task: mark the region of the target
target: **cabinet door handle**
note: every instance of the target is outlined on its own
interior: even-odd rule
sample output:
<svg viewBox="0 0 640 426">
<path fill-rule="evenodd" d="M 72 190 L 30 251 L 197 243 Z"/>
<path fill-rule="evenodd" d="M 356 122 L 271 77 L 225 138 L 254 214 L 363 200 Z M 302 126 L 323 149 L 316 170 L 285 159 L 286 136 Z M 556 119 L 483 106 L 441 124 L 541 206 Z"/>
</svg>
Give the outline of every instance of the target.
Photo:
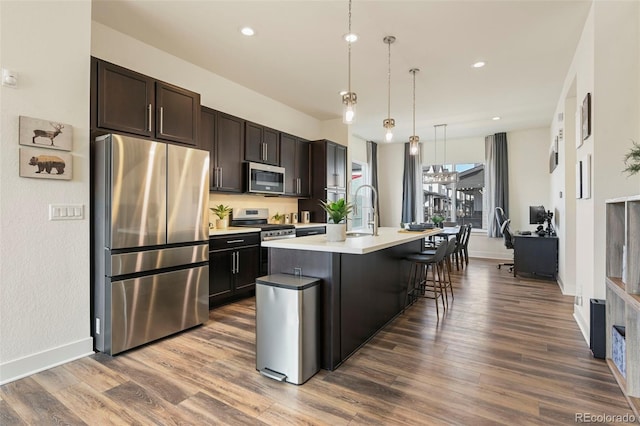
<svg viewBox="0 0 640 426">
<path fill-rule="evenodd" d="M 148 115 L 147 120 L 148 118 L 148 124 L 147 129 L 150 133 L 152 129 L 152 106 L 150 103 L 148 106 Z"/>
<path fill-rule="evenodd" d="M 236 254 L 236 252 L 232 252 L 232 274 L 235 274 Z"/>
<path fill-rule="evenodd" d="M 244 239 L 239 239 L 235 240 L 229 240 L 228 239 L 227 244 L 239 243 L 243 243 L 244 241 Z"/>
<path fill-rule="evenodd" d="M 223 168 L 221 167 L 219 167 L 219 185 L 217 186 L 222 187 L 223 185 Z"/>
<path fill-rule="evenodd" d="M 261 143 L 262 151 L 261 156 L 263 161 L 267 160 L 266 159 L 266 155 L 265 153 L 266 149 L 266 145 L 263 141 L 263 143 Z"/>
<path fill-rule="evenodd" d="M 236 252 L 236 274 L 239 273 L 239 252 Z"/>
<path fill-rule="evenodd" d="M 163 107 L 160 107 L 160 133 L 163 134 Z"/>
</svg>

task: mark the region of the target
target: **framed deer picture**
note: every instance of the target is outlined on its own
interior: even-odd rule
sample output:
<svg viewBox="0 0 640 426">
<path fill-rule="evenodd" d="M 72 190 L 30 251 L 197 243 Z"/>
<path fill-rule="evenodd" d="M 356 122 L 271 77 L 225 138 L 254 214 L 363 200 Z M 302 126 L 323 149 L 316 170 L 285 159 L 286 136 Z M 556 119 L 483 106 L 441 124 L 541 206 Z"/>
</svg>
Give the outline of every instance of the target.
<svg viewBox="0 0 640 426">
<path fill-rule="evenodd" d="M 44 148 L 66 151 L 71 151 L 72 147 L 72 141 L 73 127 L 70 125 L 53 121 L 33 118 L 24 116 L 19 116 L 19 144 L 25 146 Z"/>
</svg>

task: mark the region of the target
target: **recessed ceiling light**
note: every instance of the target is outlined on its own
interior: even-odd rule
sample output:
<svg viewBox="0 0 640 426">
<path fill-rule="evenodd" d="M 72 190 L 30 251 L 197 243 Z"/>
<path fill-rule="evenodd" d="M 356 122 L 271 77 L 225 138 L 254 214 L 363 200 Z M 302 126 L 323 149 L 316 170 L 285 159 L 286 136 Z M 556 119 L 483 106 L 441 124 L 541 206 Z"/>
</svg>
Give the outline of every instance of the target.
<svg viewBox="0 0 640 426">
<path fill-rule="evenodd" d="M 501 119 L 501 117 L 499 116 L 495 116 L 491 118 L 493 119 L 491 120 L 497 121 Z"/>
<path fill-rule="evenodd" d="M 240 30 L 243 35 L 248 36 L 252 36 L 256 33 L 255 32 L 251 27 L 244 27 Z"/>
<path fill-rule="evenodd" d="M 358 38 L 357 34 L 353 33 L 348 33 L 344 35 L 344 40 L 352 43 L 357 41 L 358 39 Z"/>
<path fill-rule="evenodd" d="M 472 66 L 474 68 L 481 68 L 485 66 L 486 64 L 486 62 L 482 61 L 477 61 L 479 62 L 475 62 Z"/>
</svg>

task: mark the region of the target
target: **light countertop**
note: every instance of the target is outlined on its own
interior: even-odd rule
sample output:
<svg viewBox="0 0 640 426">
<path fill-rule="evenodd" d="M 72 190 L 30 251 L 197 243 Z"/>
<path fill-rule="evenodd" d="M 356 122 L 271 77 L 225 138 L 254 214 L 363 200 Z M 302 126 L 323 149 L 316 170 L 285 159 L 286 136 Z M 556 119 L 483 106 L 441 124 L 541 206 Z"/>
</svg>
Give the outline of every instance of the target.
<svg viewBox="0 0 640 426">
<path fill-rule="evenodd" d="M 438 234 L 442 230 L 438 228 L 429 230 L 422 232 L 400 232 L 400 228 L 382 227 L 378 229 L 379 236 L 369 236 L 347 237 L 346 241 L 338 242 L 328 242 L 325 234 L 294 238 L 268 241 L 262 242 L 262 247 L 267 247 L 284 249 L 303 250 L 327 252 L 351 254 L 365 254 L 424 238 L 428 236 Z"/>
</svg>

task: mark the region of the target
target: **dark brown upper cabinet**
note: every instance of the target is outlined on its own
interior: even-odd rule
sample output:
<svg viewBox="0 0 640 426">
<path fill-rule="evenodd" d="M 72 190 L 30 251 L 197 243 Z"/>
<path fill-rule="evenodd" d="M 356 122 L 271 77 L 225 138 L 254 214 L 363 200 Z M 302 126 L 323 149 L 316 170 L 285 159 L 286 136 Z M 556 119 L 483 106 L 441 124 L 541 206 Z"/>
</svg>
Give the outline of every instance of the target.
<svg viewBox="0 0 640 426">
<path fill-rule="evenodd" d="M 210 153 L 210 191 L 241 193 L 243 190 L 243 160 L 244 120 L 203 106 L 201 112 L 199 140 L 198 146 L 202 149 L 208 149 Z"/>
<path fill-rule="evenodd" d="M 92 71 L 92 128 L 99 130 L 112 131 L 192 145 L 196 145 L 200 104 L 200 95 L 182 88 L 168 84 L 108 62 L 92 58 Z"/>
<path fill-rule="evenodd" d="M 279 165 L 279 131 L 271 129 L 255 123 L 246 122 L 245 131 L 245 161 L 256 162 L 273 165 Z"/>
<path fill-rule="evenodd" d="M 285 195 L 290 195 L 302 197 L 306 197 L 310 196 L 310 142 L 292 135 L 281 133 L 280 140 L 280 165 L 285 168 Z"/>
</svg>

